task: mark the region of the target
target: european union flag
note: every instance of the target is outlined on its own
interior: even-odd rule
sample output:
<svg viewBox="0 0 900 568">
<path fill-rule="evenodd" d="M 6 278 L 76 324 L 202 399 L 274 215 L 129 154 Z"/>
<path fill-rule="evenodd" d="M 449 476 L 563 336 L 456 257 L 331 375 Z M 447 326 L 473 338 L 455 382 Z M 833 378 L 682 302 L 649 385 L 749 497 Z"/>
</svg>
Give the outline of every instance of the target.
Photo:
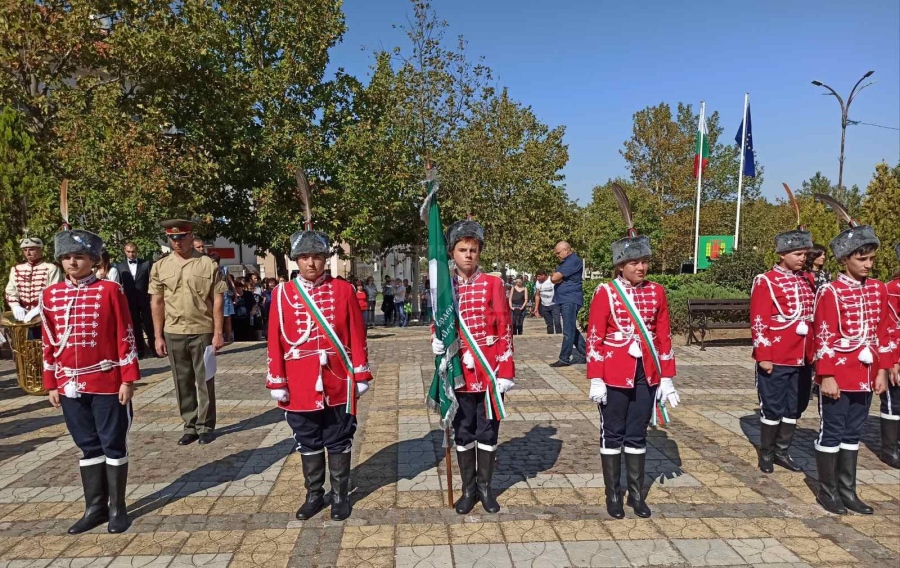
<svg viewBox="0 0 900 568">
<path fill-rule="evenodd" d="M 751 122 L 750 108 L 748 104 L 746 119 L 746 140 L 743 171 L 743 175 L 749 177 L 755 177 L 755 165 L 753 149 L 753 144 Z M 735 140 L 739 148 L 742 146 L 743 120 L 735 136 Z"/>
</svg>

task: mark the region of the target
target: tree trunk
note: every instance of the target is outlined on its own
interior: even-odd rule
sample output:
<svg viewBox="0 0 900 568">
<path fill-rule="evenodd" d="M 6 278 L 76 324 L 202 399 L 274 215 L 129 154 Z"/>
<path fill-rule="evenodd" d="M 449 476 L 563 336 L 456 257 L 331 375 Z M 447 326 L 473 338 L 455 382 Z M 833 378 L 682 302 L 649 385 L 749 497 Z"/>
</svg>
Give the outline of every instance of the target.
<svg viewBox="0 0 900 568">
<path fill-rule="evenodd" d="M 419 262 L 419 251 L 420 247 L 417 244 L 412 247 L 413 260 L 411 270 L 411 296 L 410 300 L 412 309 L 412 316 L 420 321 L 422 318 L 422 314 L 420 313 L 419 290 L 420 271 Z"/>
<path fill-rule="evenodd" d="M 274 256 L 276 267 L 276 278 L 282 274 L 289 274 L 287 267 L 287 263 L 283 252 L 277 249 L 273 249 L 271 252 Z"/>
</svg>

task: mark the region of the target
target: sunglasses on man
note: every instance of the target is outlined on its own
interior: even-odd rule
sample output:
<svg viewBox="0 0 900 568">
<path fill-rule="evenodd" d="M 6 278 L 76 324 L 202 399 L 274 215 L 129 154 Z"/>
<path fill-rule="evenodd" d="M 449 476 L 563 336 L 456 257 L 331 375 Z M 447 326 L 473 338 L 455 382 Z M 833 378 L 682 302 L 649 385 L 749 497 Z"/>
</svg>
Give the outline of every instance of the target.
<svg viewBox="0 0 900 568">
<path fill-rule="evenodd" d="M 167 237 L 174 241 L 180 241 L 192 235 L 192 233 L 181 233 L 179 234 L 171 234 Z"/>
</svg>

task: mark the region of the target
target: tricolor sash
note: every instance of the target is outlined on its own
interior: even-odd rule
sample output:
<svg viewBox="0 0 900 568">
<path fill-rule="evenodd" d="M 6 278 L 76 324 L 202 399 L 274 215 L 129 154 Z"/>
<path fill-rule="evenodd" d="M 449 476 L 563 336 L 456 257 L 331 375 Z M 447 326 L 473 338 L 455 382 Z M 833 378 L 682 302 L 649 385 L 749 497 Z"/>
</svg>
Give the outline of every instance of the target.
<svg viewBox="0 0 900 568">
<path fill-rule="evenodd" d="M 356 397 L 353 365 L 345 348 L 327 319 L 322 313 L 312 298 L 300 282 L 298 277 L 291 281 L 299 293 L 303 304 L 318 324 L 324 331 L 326 340 L 336 351 L 343 369 L 338 369 L 338 374 L 344 374 L 347 382 L 347 400 L 345 409 L 350 414 L 356 415 Z"/>
<path fill-rule="evenodd" d="M 489 380 L 489 388 L 487 394 L 490 404 L 485 404 L 487 418 L 501 420 L 507 416 L 502 396 L 500 392 L 495 371 L 489 363 L 470 331 L 461 315 L 458 319 L 462 337 L 473 356 L 475 366 L 488 376 Z"/>
</svg>

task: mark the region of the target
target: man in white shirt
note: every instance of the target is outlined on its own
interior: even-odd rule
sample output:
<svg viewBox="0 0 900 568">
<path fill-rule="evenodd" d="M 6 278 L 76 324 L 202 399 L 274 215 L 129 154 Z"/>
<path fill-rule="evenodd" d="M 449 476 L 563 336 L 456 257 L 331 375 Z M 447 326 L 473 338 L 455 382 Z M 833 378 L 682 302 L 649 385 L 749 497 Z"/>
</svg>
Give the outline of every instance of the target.
<svg viewBox="0 0 900 568">
<path fill-rule="evenodd" d="M 394 283 L 394 310 L 397 316 L 398 327 L 406 327 L 408 320 L 405 310 L 406 294 L 406 288 L 400 279 L 396 279 Z"/>
<path fill-rule="evenodd" d="M 539 315 L 544 318 L 547 328 L 547 334 L 562 334 L 562 328 L 560 306 L 553 302 L 554 294 L 554 286 L 548 277 L 546 271 L 541 270 L 536 273 L 535 294 L 535 300 L 534 317 Z"/>
<path fill-rule="evenodd" d="M 129 242 L 124 245 L 125 260 L 114 265 L 118 272 L 119 282 L 122 286 L 130 309 L 135 336 L 136 348 L 140 357 L 154 357 L 158 355 L 154 352 L 155 336 L 150 305 L 149 284 L 152 261 L 138 258 L 138 248 L 134 242 Z M 147 337 L 147 342 L 144 338 L 145 333 Z"/>
</svg>

